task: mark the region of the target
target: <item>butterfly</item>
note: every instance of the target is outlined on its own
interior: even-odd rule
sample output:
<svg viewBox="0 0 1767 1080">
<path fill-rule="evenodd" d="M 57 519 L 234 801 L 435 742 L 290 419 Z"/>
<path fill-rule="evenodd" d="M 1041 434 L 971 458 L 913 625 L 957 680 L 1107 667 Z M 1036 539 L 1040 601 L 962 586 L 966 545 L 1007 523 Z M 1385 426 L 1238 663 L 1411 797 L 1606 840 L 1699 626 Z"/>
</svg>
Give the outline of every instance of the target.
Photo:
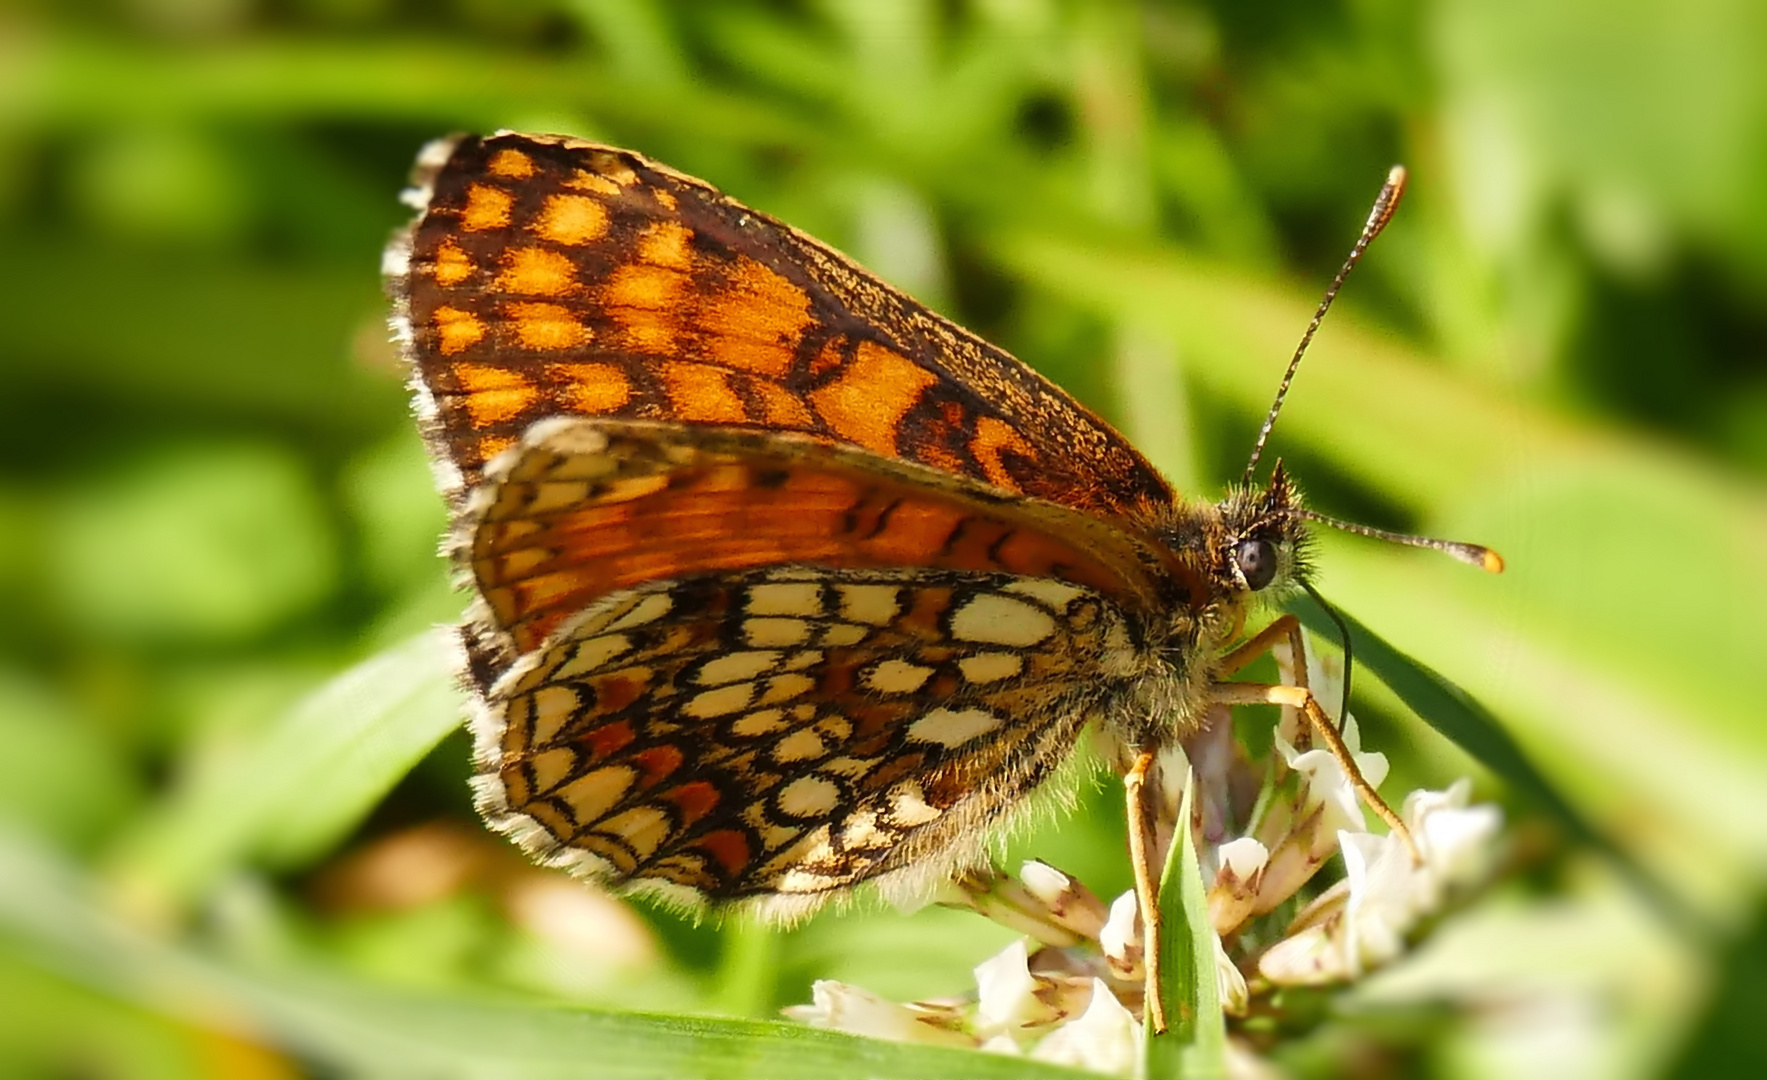
<svg viewBox="0 0 1767 1080">
<path fill-rule="evenodd" d="M 1299 706 L 1340 751 L 1333 728 L 1304 686 L 1263 686 L 1227 680 L 1274 643 L 1299 641 L 1292 616 L 1245 634 L 1252 613 L 1306 583 L 1309 511 L 1279 464 L 1262 485 L 1246 479 L 1218 502 L 1185 499 L 1111 426 L 1020 361 L 929 310 L 819 242 L 641 154 L 566 137 L 502 133 L 441 139 L 422 150 L 405 199 L 418 213 L 382 260 L 419 418 L 454 524 L 445 546 L 473 600 L 461 633 L 474 739 L 476 804 L 488 822 L 544 864 L 691 907 L 741 902 L 789 918 L 866 881 L 909 892 L 975 863 L 992 828 L 1016 816 L 1094 728 L 1126 780 L 1137 891 L 1155 933 L 1148 770 L 1217 703 L 1261 701 Z M 1396 181 L 1357 251 L 1390 212 Z"/>
</svg>

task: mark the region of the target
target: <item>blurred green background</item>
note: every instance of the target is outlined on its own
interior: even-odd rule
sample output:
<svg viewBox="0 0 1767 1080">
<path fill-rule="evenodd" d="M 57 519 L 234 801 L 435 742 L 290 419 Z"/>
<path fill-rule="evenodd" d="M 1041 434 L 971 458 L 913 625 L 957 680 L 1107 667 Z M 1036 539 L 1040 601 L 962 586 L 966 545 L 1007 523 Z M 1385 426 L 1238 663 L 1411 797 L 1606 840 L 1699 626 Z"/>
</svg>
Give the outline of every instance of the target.
<svg viewBox="0 0 1767 1080">
<path fill-rule="evenodd" d="M 563 131 L 636 147 L 815 234 L 1035 365 L 1118 423 L 1183 489 L 1210 496 L 1236 475 L 1286 357 L 1393 161 L 1412 168 L 1412 192 L 1321 333 L 1272 443 L 1328 513 L 1497 545 L 1512 569 L 1495 579 L 1429 555 L 1329 534 L 1319 544 L 1324 593 L 1489 704 L 1567 793 L 1724 930 L 1715 948 L 1678 938 L 1595 860 L 1482 775 L 1480 797 L 1506 800 L 1509 873 L 1408 960 L 1340 997 L 1279 1056 L 1290 1076 L 1571 1077 L 1761 1075 L 1767 956 L 1761 890 L 1767 859 L 1767 341 L 1767 8 L 1754 0 L 1348 0 L 1326 3 L 801 0 L 796 3 L 580 0 L 13 0 L 0 25 L 0 1075 L 87 1078 L 541 1074 L 526 1026 L 545 1002 L 768 1018 L 831 976 L 901 999 L 960 993 L 1007 933 L 968 915 L 861 907 L 786 933 L 684 922 L 532 871 L 471 816 L 456 701 L 432 627 L 459 614 L 434 547 L 444 519 L 410 420 L 376 275 L 380 244 L 408 215 L 395 199 L 418 146 L 453 129 Z M 1127 886 L 1116 797 L 1103 783 L 1067 817 L 1010 846 L 1077 872 L 1107 897 Z M 1396 758 L 1392 793 L 1478 771 L 1365 678 L 1358 701 L 1373 744 Z"/>
</svg>

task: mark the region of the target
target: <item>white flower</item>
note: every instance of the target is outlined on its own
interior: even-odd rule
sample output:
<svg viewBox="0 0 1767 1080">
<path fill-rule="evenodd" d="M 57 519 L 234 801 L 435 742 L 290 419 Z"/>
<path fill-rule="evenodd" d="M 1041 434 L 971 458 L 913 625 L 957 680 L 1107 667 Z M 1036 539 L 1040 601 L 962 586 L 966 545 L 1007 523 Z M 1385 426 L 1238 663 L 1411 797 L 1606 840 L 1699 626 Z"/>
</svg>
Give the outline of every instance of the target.
<svg viewBox="0 0 1767 1080">
<path fill-rule="evenodd" d="M 812 984 L 812 1005 L 790 1007 L 784 1010 L 787 1016 L 813 1026 L 895 1041 L 974 1047 L 974 1039 L 932 1022 L 928 1014 L 904 1005 L 887 1001 L 863 989 L 833 980 L 818 980 Z"/>
<path fill-rule="evenodd" d="M 1250 1000 L 1248 988 L 1243 975 L 1230 957 L 1219 935 L 1215 933 L 1214 938 L 1218 994 L 1225 1012 L 1232 1015 L 1241 1016 L 1246 1013 Z"/>
<path fill-rule="evenodd" d="M 1262 873 L 1269 861 L 1269 850 L 1254 837 L 1241 837 L 1222 844 L 1217 850 L 1218 870 L 1207 896 L 1211 923 L 1217 934 L 1230 933 L 1254 913 Z"/>
<path fill-rule="evenodd" d="M 1500 825 L 1500 815 L 1493 805 L 1466 806 L 1471 784 L 1462 779 L 1445 792 L 1416 791 L 1406 800 L 1404 818 L 1418 844 L 1424 862 L 1417 864 L 1400 837 L 1344 830 L 1338 834 L 1347 876 L 1298 916 L 1289 936 L 1270 948 L 1260 959 L 1259 970 L 1267 978 L 1280 985 L 1317 984 L 1352 978 L 1397 956 L 1403 949 L 1405 935 L 1442 905 L 1448 891 L 1480 877 L 1489 864 L 1489 841 Z"/>
<path fill-rule="evenodd" d="M 1101 949 L 1115 976 L 1127 980 L 1141 978 L 1143 967 L 1144 933 L 1139 914 L 1138 900 L 1133 890 L 1121 894 L 1110 906 L 1108 918 L 1097 936 Z"/>
<path fill-rule="evenodd" d="M 1395 836 L 1343 832 L 1338 835 L 1345 863 L 1348 894 L 1343 921 L 1343 954 L 1348 977 L 1359 976 L 1366 968 L 1382 965 L 1403 951 L 1404 937 L 1421 912 L 1416 900 L 1416 887 L 1425 876 L 1414 867 L 1409 849 Z"/>
<path fill-rule="evenodd" d="M 1359 830 L 1366 826 L 1362 805 L 1342 765 L 1328 749 L 1320 748 L 1298 751 L 1279 735 L 1276 740 L 1276 746 L 1288 767 L 1304 776 L 1307 789 L 1306 806 L 1323 805 L 1326 813 L 1318 826 L 1329 834 L 1343 828 L 1353 827 Z M 1360 751 L 1359 729 L 1354 717 L 1345 717 L 1341 733 L 1344 744 L 1362 775 L 1371 787 L 1378 787 L 1388 773 L 1388 761 L 1383 753 Z"/>
<path fill-rule="evenodd" d="M 1404 806 L 1404 817 L 1418 843 L 1435 886 L 1445 888 L 1464 886 L 1480 879 L 1490 870 L 1491 842 L 1501 825 L 1501 812 L 1495 805 L 1485 804 L 1468 807 L 1472 783 L 1463 777 L 1443 792 L 1421 790 L 1411 793 Z"/>
<path fill-rule="evenodd" d="M 1095 979 L 1092 985 L 1091 999 L 1084 1012 L 1043 1039 L 1032 1051 L 1032 1058 L 1052 1063 L 1078 1066 L 1097 1072 L 1126 1077 L 1134 1076 L 1141 1057 L 1142 1027 L 1101 980 Z"/>
<path fill-rule="evenodd" d="M 1056 1014 L 1037 997 L 1038 982 L 1029 970 L 1027 949 L 1022 937 L 973 969 L 979 993 L 975 1022 L 976 1034 L 984 1040 L 1000 1034 L 1015 1034 L 1026 1028 L 1051 1021 Z"/>
</svg>

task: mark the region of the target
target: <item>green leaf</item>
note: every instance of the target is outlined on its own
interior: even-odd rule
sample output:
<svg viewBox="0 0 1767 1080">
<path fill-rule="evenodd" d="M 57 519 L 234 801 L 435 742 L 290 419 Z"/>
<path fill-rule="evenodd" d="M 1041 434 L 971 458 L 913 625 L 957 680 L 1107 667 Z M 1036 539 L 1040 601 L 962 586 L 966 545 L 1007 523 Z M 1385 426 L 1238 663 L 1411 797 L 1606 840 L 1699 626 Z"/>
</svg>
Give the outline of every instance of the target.
<svg viewBox="0 0 1767 1080">
<path fill-rule="evenodd" d="M 152 896 L 175 903 L 188 901 L 228 867 L 256 854 L 285 865 L 296 863 L 329 846 L 355 826 L 414 765 L 460 723 L 460 701 L 453 683 L 449 631 L 435 630 L 374 656 L 326 683 L 229 759 L 204 770 L 126 843 L 121 860 L 124 876 Z"/>
<path fill-rule="evenodd" d="M 205 1027 L 238 1031 L 288 1047 L 340 1074 L 432 1079 L 521 1077 L 525 1080 L 630 1080 L 703 1077 L 724 1080 L 826 1080 L 831 1077 L 914 1080 L 925 1077 L 959 1077 L 977 1080 L 1076 1080 L 1091 1074 L 1017 1058 L 952 1048 L 891 1043 L 780 1022 L 643 1014 L 403 992 L 288 967 L 261 968 L 226 960 L 137 928 L 100 907 L 74 868 L 11 832 L 0 828 L 0 956 L 20 959 L 96 990 Z"/>
<path fill-rule="evenodd" d="M 1486 766 L 1526 799 L 1553 817 L 1572 838 L 1604 855 L 1639 893 L 1680 930 L 1704 939 L 1716 933 L 1675 894 L 1577 809 L 1525 755 L 1517 742 L 1477 700 L 1432 669 L 1401 652 L 1341 610 L 1337 612 L 1350 631 L 1355 665 L 1376 675 L 1421 719 Z M 1325 610 L 1310 597 L 1300 596 L 1286 605 L 1313 633 L 1338 642 L 1341 633 Z"/>
<path fill-rule="evenodd" d="M 1223 1077 L 1227 1076 L 1225 1020 L 1216 975 L 1216 939 L 1208 913 L 1207 894 L 1190 826 L 1195 774 L 1187 774 L 1175 836 L 1160 878 L 1158 901 L 1162 930 L 1158 948 L 1163 976 L 1160 994 L 1167 1004 L 1171 1030 L 1160 1036 L 1147 1029 L 1145 1075 L 1150 1080 L 1166 1080 Z"/>
</svg>

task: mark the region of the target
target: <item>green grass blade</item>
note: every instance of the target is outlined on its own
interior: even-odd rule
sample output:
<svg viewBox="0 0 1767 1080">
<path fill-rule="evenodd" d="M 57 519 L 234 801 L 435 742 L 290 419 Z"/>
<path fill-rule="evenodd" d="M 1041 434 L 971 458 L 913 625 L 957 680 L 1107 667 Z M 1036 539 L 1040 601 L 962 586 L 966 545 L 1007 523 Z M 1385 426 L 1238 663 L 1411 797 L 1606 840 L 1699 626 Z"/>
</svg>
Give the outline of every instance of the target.
<svg viewBox="0 0 1767 1080">
<path fill-rule="evenodd" d="M 1148 1030 L 1144 1073 L 1148 1080 L 1165 1080 L 1226 1077 L 1225 1021 L 1216 973 L 1215 937 L 1208 912 L 1206 887 L 1203 883 L 1192 830 L 1187 825 L 1191 821 L 1194 775 L 1187 776 L 1178 819 L 1180 824 L 1161 875 L 1158 896 L 1163 931 L 1159 945 L 1163 978 L 1160 992 L 1167 1005 L 1170 1031 L 1158 1037 Z"/>
<path fill-rule="evenodd" d="M 324 849 L 353 828 L 418 761 L 461 723 L 459 693 L 453 684 L 450 633 L 439 629 L 377 654 L 324 684 L 269 726 L 221 767 L 208 769 L 135 832 L 118 856 L 122 871 L 133 884 L 174 903 L 187 902 L 227 868 L 255 856 L 286 865 Z"/>
<path fill-rule="evenodd" d="M 141 929 L 107 912 L 76 868 L 14 832 L 0 829 L 0 960 L 25 963 L 163 1015 L 286 1047 L 343 1075 L 471 1080 L 516 1077 L 526 1080 L 632 1080 L 698 1078 L 733 1080 L 827 1080 L 831 1077 L 865 1077 L 882 1080 L 958 1077 L 980 1080 L 1077 1080 L 1092 1074 L 1017 1058 L 952 1048 L 894 1043 L 824 1031 L 784 1022 L 632 1013 L 396 990 L 284 964 L 269 966 L 240 963 Z"/>
</svg>

